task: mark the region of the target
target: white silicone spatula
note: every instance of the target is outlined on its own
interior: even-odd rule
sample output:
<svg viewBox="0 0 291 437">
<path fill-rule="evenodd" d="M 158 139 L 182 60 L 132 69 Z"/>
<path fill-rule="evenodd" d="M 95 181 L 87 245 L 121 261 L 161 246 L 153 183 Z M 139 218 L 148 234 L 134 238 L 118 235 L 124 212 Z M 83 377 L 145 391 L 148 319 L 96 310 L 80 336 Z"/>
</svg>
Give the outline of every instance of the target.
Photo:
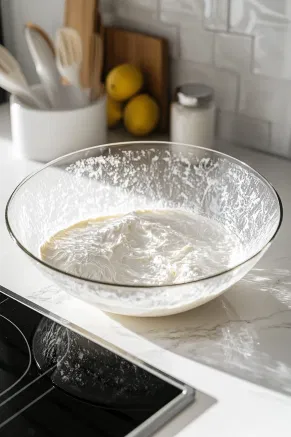
<svg viewBox="0 0 291 437">
<path fill-rule="evenodd" d="M 32 25 L 27 25 L 25 29 L 25 37 L 40 80 L 47 95 L 52 108 L 58 109 L 62 106 L 61 101 L 61 79 L 56 64 L 54 53 L 46 38 L 44 38 L 43 33 L 38 31 L 39 30 Z"/>
<path fill-rule="evenodd" d="M 80 79 L 80 74 L 82 62 L 82 44 L 80 36 L 75 29 L 65 27 L 58 30 L 56 36 L 56 62 L 60 75 L 65 78 L 67 82 L 74 86 L 75 90 L 74 97 L 78 106 L 85 106 L 88 102 L 88 98 L 81 86 Z"/>
<path fill-rule="evenodd" d="M 25 77 L 18 62 L 17 61 L 6 48 L 0 45 L 0 86 L 4 89 L 10 93 L 15 95 L 19 97 L 26 103 L 31 106 L 36 107 L 42 109 L 47 109 L 47 104 L 38 97 L 34 95 L 30 89 Z"/>
</svg>

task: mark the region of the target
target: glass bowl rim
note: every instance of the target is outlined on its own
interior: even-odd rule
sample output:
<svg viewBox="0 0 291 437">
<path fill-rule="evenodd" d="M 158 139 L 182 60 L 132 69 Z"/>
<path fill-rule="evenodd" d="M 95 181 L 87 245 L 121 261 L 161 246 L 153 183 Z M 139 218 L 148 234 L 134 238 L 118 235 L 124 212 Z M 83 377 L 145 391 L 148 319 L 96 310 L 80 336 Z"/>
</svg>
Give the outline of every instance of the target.
<svg viewBox="0 0 291 437">
<path fill-rule="evenodd" d="M 5 210 L 5 221 L 7 229 L 11 238 L 24 253 L 34 260 L 50 270 L 80 281 L 84 281 L 88 283 L 116 287 L 132 289 L 136 288 L 149 289 L 163 289 L 169 287 L 175 288 L 176 287 L 198 283 L 221 276 L 234 270 L 242 266 L 256 257 L 269 246 L 276 236 L 281 226 L 283 219 L 283 206 L 282 201 L 277 191 L 273 186 L 262 174 L 246 163 L 232 156 L 217 150 L 189 144 L 166 141 L 146 141 L 128 141 L 108 143 L 103 144 L 78 150 L 67 154 L 50 161 L 37 170 L 25 177 L 15 188 L 8 199 Z M 137 145 L 137 144 L 158 145 L 173 145 L 186 147 L 210 152 L 219 155 L 237 163 L 241 166 L 256 174 L 268 187 L 273 193 L 277 199 L 280 213 L 280 216 L 277 228 L 266 244 L 250 257 L 232 267 L 217 273 L 206 276 L 201 278 L 173 284 L 152 285 L 138 284 L 123 284 L 99 281 L 81 277 L 57 268 L 45 262 L 40 258 L 34 255 L 18 240 L 11 227 L 9 221 L 9 208 L 13 199 L 21 187 L 29 180 L 47 168 L 60 161 L 68 157 L 96 149 L 122 146 Z"/>
</svg>

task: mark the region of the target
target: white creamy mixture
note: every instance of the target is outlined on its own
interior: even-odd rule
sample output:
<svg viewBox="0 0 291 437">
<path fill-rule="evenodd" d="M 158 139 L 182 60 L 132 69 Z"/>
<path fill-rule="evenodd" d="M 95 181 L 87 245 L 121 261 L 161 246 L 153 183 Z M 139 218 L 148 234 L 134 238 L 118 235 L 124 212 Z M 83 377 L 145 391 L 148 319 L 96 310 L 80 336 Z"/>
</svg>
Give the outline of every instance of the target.
<svg viewBox="0 0 291 437">
<path fill-rule="evenodd" d="M 55 234 L 40 249 L 41 256 L 47 263 L 67 272 L 86 278 L 112 283 L 127 284 L 157 285 L 179 283 L 200 278 L 220 272 L 236 263 L 238 257 L 241 252 L 240 240 L 215 221 L 179 210 L 150 210 L 148 211 L 137 211 L 124 215 L 91 219 L 77 223 Z"/>
</svg>

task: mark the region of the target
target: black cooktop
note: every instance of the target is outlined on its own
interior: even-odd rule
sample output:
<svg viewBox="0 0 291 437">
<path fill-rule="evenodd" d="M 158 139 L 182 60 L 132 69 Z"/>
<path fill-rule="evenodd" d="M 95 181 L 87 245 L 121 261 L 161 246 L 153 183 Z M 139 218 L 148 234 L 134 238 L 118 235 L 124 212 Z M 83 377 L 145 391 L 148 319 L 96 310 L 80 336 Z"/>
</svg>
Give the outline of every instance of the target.
<svg viewBox="0 0 291 437">
<path fill-rule="evenodd" d="M 57 437 L 61 436 L 112 437 L 122 437 L 126 436 L 165 405 L 180 394 L 181 390 L 130 362 L 60 325 L 0 293 L 0 437 L 20 436 L 25 437 Z"/>
</svg>

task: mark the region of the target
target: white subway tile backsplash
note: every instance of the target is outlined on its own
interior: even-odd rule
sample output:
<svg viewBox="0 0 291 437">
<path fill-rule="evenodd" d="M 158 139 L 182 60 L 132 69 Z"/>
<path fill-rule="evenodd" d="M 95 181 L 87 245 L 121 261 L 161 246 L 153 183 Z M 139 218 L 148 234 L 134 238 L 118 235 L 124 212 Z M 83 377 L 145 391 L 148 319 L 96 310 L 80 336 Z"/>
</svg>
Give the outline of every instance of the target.
<svg viewBox="0 0 291 437">
<path fill-rule="evenodd" d="M 204 22 L 207 28 L 215 30 L 227 30 L 229 24 L 230 0 L 204 0 L 205 5 L 204 14 Z"/>
<path fill-rule="evenodd" d="M 218 133 L 223 138 L 291 158 L 291 0 L 99 0 L 105 23 L 164 37 L 169 41 L 170 53 L 172 59 L 172 87 L 185 82 L 202 82 L 214 87 L 216 100 L 221 112 L 218 121 Z M 23 26 L 26 21 L 36 22 L 53 36 L 57 27 L 62 26 L 63 16 L 64 0 L 51 0 L 47 2 L 36 0 L 2 0 L 3 27 L 7 46 L 19 59 L 31 83 L 38 80 L 23 37 Z"/>
<path fill-rule="evenodd" d="M 119 3 L 126 1 L 134 6 L 138 6 L 144 8 L 153 10 L 157 8 L 157 5 L 159 0 L 123 0 L 120 2 L 119 0 Z"/>
<path fill-rule="evenodd" d="M 235 71 L 239 73 L 251 73 L 252 59 L 253 38 L 249 36 L 245 36 L 226 33 L 216 33 L 215 36 L 215 43 L 214 60 L 217 67 L 229 69 Z"/>
<path fill-rule="evenodd" d="M 43 28 L 54 40 L 56 29 L 63 25 L 64 7 L 64 0 L 49 0 L 49 14 L 44 7 L 44 3 L 38 0 L 3 0 L 1 3 L 3 7 L 2 10 L 3 17 L 2 18 L 5 38 L 4 39 L 8 49 L 17 57 L 29 82 L 32 83 L 39 81 L 24 36 L 24 27 L 25 23 L 30 22 L 36 23 Z"/>
<path fill-rule="evenodd" d="M 203 21 L 204 17 L 204 0 L 160 0 L 160 17 L 162 21 L 181 25 L 182 27 L 186 24 L 189 23 L 193 24 L 194 21 Z"/>
<path fill-rule="evenodd" d="M 157 10 L 158 0 L 120 0 L 116 2 L 115 8 L 115 12 L 118 17 L 131 20 L 145 21 L 149 21 L 157 18 Z"/>
<path fill-rule="evenodd" d="M 291 82 L 277 79 L 256 76 L 252 74 L 241 76 L 240 85 L 240 97 L 239 108 L 240 112 L 248 116 L 279 123 L 283 121 L 290 107 L 291 97 Z"/>
<path fill-rule="evenodd" d="M 183 26 L 180 30 L 180 47 L 181 59 L 188 60 L 200 63 L 206 63 L 211 64 L 213 57 L 214 33 L 206 30 L 201 22 L 195 22 L 188 26 Z"/>
<path fill-rule="evenodd" d="M 291 34 L 291 25 L 288 26 L 271 27 L 261 26 L 257 26 L 257 33 L 254 42 L 254 73 L 259 74 L 281 78 L 291 79 L 291 52 L 290 48 Z"/>
<path fill-rule="evenodd" d="M 114 0 L 99 0 L 99 7 L 102 14 L 107 13 L 114 13 L 114 7 L 115 5 Z"/>
<path fill-rule="evenodd" d="M 100 10 L 102 14 L 103 23 L 106 25 L 110 25 L 112 23 L 114 16 L 115 11 L 114 4 L 114 0 L 102 0 L 99 2 Z"/>
<path fill-rule="evenodd" d="M 257 25 L 263 25 L 269 27 L 287 25 L 290 19 L 290 4 L 289 0 L 231 0 L 230 5 L 230 30 L 241 33 L 255 35 L 257 31 Z"/>
<path fill-rule="evenodd" d="M 218 126 L 218 133 L 219 137 L 228 141 L 235 142 L 238 144 L 246 145 L 257 149 L 269 151 L 270 147 L 270 123 L 266 121 L 253 118 L 231 112 L 220 112 L 218 117 L 219 121 Z"/>
<path fill-rule="evenodd" d="M 271 127 L 271 141 L 270 150 L 272 153 L 280 155 L 291 158 L 291 122 L 289 123 L 273 123 Z"/>
<path fill-rule="evenodd" d="M 229 0 L 160 0 L 161 10 L 161 19 L 164 21 L 179 24 L 182 26 L 194 20 L 204 22 L 204 26 L 213 30 L 225 30 L 228 28 L 229 14 Z"/>
<path fill-rule="evenodd" d="M 219 109 L 227 111 L 235 111 L 236 106 L 238 87 L 238 78 L 236 74 L 225 70 L 218 70 L 211 66 L 184 61 L 173 61 L 172 66 L 172 88 L 174 89 L 176 85 L 192 82 L 198 82 L 206 84 L 214 88 L 215 94 L 215 99 L 219 108 Z"/>
</svg>

